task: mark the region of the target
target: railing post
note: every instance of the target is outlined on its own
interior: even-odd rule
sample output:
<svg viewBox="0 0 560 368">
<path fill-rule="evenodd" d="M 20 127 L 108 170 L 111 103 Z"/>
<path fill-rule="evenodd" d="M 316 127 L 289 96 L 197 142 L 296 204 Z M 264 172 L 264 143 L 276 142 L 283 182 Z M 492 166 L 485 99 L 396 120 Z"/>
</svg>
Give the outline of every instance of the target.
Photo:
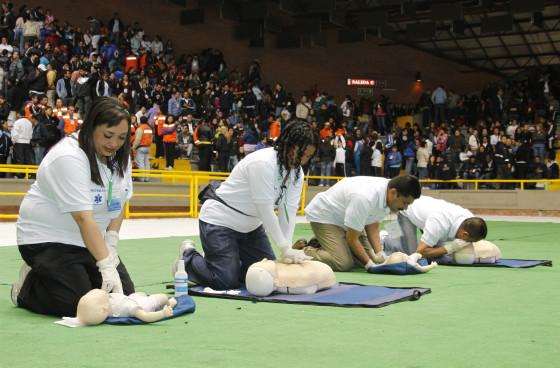
<svg viewBox="0 0 560 368">
<path fill-rule="evenodd" d="M 189 180 L 189 209 L 188 216 L 190 217 L 194 217 L 192 216 L 193 206 L 193 177 L 191 173 Z"/>
<path fill-rule="evenodd" d="M 195 176 L 194 181 L 193 192 L 193 197 L 197 198 L 196 197 L 198 193 L 199 177 L 197 176 Z M 198 203 L 197 201 L 193 199 L 194 203 L 193 210 L 193 216 L 195 219 L 198 215 Z"/>
<path fill-rule="evenodd" d="M 130 217 L 130 204 L 128 200 L 125 205 L 125 212 L 124 217 L 125 219 L 129 219 Z"/>
<path fill-rule="evenodd" d="M 479 181 L 477 180 L 475 180 L 475 185 L 474 190 L 477 191 L 478 191 L 479 183 Z"/>
<path fill-rule="evenodd" d="M 306 198 L 306 193 L 308 185 L 307 184 L 307 180 L 304 180 L 302 190 L 301 201 L 301 205 L 299 213 L 302 217 L 304 215 L 304 211 Z"/>
<path fill-rule="evenodd" d="M 520 190 L 523 191 L 524 189 L 524 185 L 525 181 L 524 180 L 520 180 Z"/>
</svg>

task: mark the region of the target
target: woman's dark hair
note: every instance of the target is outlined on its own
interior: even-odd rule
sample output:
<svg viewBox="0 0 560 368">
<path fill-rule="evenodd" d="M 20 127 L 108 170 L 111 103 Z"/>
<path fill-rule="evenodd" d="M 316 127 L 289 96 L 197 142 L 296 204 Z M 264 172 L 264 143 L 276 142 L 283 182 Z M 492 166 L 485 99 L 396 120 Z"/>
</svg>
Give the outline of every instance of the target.
<svg viewBox="0 0 560 368">
<path fill-rule="evenodd" d="M 130 151 L 130 124 L 131 120 L 130 115 L 126 108 L 115 99 L 110 97 L 98 97 L 95 100 L 81 127 L 79 135 L 79 146 L 85 152 L 90 164 L 91 180 L 98 185 L 103 186 L 103 182 L 98 168 L 93 134 L 96 127 L 106 124 L 110 127 L 120 124 L 123 120 L 127 121 L 128 132 L 123 145 L 115 154 L 113 157 L 108 158 L 107 165 L 113 173 L 114 170 L 120 177 L 124 177 L 124 173 L 129 163 Z"/>
<path fill-rule="evenodd" d="M 280 170 L 281 177 L 285 169 L 287 174 L 290 170 L 289 163 L 289 155 L 294 147 L 298 148 L 296 156 L 295 169 L 300 167 L 302 158 L 307 147 L 311 145 L 317 148 L 319 140 L 317 133 L 312 128 L 310 124 L 305 121 L 295 120 L 285 126 L 276 142 L 275 148 L 277 152 L 278 163 Z M 296 173 L 296 180 L 299 179 L 299 170 Z"/>
</svg>

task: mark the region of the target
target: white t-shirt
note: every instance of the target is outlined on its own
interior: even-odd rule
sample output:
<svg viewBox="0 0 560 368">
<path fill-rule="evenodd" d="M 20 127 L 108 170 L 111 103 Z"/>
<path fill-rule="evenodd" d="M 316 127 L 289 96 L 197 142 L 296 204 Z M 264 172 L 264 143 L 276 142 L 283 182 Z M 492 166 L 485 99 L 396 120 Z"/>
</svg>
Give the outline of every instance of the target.
<svg viewBox="0 0 560 368">
<path fill-rule="evenodd" d="M 246 216 L 239 213 L 219 202 L 214 200 L 205 201 L 200 211 L 199 219 L 210 224 L 223 226 L 242 233 L 248 233 L 259 227 L 263 222 L 257 217 L 257 210 L 255 204 L 272 204 L 278 208 L 278 216 L 286 216 L 286 211 L 290 218 L 294 217 L 299 205 L 303 183 L 304 175 L 303 171 L 300 167 L 299 178 L 295 180 L 295 171 L 291 169 L 290 176 L 286 182 L 286 188 L 278 205 L 275 204 L 281 193 L 282 180 L 277 162 L 277 151 L 273 148 L 266 148 L 254 152 L 247 156 L 236 165 L 227 180 L 223 182 L 217 191 L 218 196 L 229 205 L 251 216 Z M 292 239 L 290 234 L 285 234 L 286 238 Z"/>
<path fill-rule="evenodd" d="M 112 210 L 110 210 L 107 202 L 109 180 L 111 176 L 110 170 L 98 160 L 98 166 L 104 187 L 97 185 L 91 181 L 90 165 L 86 154 L 79 146 L 76 133 L 70 137 L 65 138 L 51 149 L 42 161 L 37 174 L 37 178 L 26 195 L 20 207 L 19 216 L 17 224 L 17 241 L 19 245 L 29 245 L 48 242 L 60 243 L 85 247 L 79 228 L 72 216 L 71 212 L 91 210 L 102 234 L 104 234 L 109 223 L 112 219 L 118 217 L 127 201 L 133 196 L 131 170 L 130 162 L 123 179 L 116 174 L 112 174 Z"/>
<path fill-rule="evenodd" d="M 365 225 L 381 222 L 390 211 L 386 201 L 386 196 L 389 179 L 376 177 L 362 176 L 357 176 L 343 179 L 326 191 L 316 195 L 306 208 L 305 213 L 308 220 L 312 222 L 337 225 L 346 229 L 350 228 L 360 232 L 364 229 Z"/>
<path fill-rule="evenodd" d="M 381 167 L 382 165 L 382 154 L 380 150 L 376 148 L 373 151 L 371 158 L 371 166 L 376 167 Z"/>
<path fill-rule="evenodd" d="M 417 227 L 423 230 L 421 241 L 430 246 L 436 246 L 441 241 L 454 240 L 458 229 L 464 220 L 474 216 L 470 211 L 457 205 L 438 199 L 423 195 L 417 199 L 405 210 L 400 212 L 404 215 Z"/>
</svg>

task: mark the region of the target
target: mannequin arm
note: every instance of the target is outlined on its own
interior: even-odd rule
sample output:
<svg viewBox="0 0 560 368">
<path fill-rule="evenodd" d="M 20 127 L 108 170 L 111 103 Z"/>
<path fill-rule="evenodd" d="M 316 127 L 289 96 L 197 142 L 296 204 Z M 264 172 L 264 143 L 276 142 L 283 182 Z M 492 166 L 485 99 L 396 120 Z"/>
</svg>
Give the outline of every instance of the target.
<svg viewBox="0 0 560 368">
<path fill-rule="evenodd" d="M 423 266 L 418 264 L 414 265 L 414 269 L 415 268 L 421 272 L 424 273 L 429 271 L 437 267 L 438 266 L 437 262 L 433 262 L 426 266 Z"/>
<path fill-rule="evenodd" d="M 359 239 L 360 234 L 361 233 L 353 229 L 348 228 L 346 234 L 346 239 L 347 243 L 351 250 L 354 255 L 365 265 L 370 261 L 370 259 Z"/>
<path fill-rule="evenodd" d="M 162 310 L 153 312 L 146 312 L 141 309 L 137 309 L 133 315 L 137 318 L 145 322 L 149 323 L 159 321 L 167 317 L 171 317 L 173 314 L 173 309 L 169 306 L 165 306 Z"/>
<path fill-rule="evenodd" d="M 416 251 L 416 253 L 420 253 L 425 258 L 431 259 L 440 257 L 446 254 L 447 254 L 447 250 L 443 247 L 431 247 L 422 241 L 420 241 Z"/>
</svg>

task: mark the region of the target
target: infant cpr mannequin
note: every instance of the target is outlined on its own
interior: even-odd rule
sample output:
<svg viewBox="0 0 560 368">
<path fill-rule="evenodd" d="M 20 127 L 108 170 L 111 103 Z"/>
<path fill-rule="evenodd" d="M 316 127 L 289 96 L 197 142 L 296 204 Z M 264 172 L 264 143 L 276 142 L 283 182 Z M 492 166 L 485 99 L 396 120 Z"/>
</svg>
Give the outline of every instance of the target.
<svg viewBox="0 0 560 368">
<path fill-rule="evenodd" d="M 249 267 L 246 276 L 246 287 L 249 293 L 258 296 L 267 296 L 275 291 L 279 293 L 288 294 L 311 294 L 323 289 L 326 289 L 336 285 L 336 278 L 331 268 L 326 264 L 316 261 L 305 261 L 300 264 L 286 264 L 264 259 L 262 261 L 255 263 Z"/>
<path fill-rule="evenodd" d="M 437 262 L 433 262 L 426 266 L 419 265 L 417 261 L 423 257 L 420 253 L 415 253 L 411 255 L 406 254 L 401 252 L 395 252 L 388 256 L 388 257 L 383 263 L 377 264 L 370 268 L 374 268 L 386 265 L 402 263 L 406 262 L 408 264 L 413 267 L 420 272 L 424 273 L 429 271 L 438 266 Z"/>
<path fill-rule="evenodd" d="M 126 296 L 124 294 L 110 293 L 100 289 L 93 289 L 83 296 L 78 303 L 76 322 L 80 325 L 96 325 L 101 323 L 109 317 L 135 317 L 145 322 L 154 322 L 173 316 L 173 309 L 178 302 L 173 298 L 169 299 L 166 294 L 154 294 L 149 296 L 144 293 L 139 292 Z"/>
<path fill-rule="evenodd" d="M 501 252 L 499 248 L 494 244 L 489 241 L 485 240 L 481 240 L 470 244 L 461 249 L 453 254 L 454 261 L 458 264 L 490 263 L 496 263 L 497 260 L 501 259 Z"/>
</svg>

